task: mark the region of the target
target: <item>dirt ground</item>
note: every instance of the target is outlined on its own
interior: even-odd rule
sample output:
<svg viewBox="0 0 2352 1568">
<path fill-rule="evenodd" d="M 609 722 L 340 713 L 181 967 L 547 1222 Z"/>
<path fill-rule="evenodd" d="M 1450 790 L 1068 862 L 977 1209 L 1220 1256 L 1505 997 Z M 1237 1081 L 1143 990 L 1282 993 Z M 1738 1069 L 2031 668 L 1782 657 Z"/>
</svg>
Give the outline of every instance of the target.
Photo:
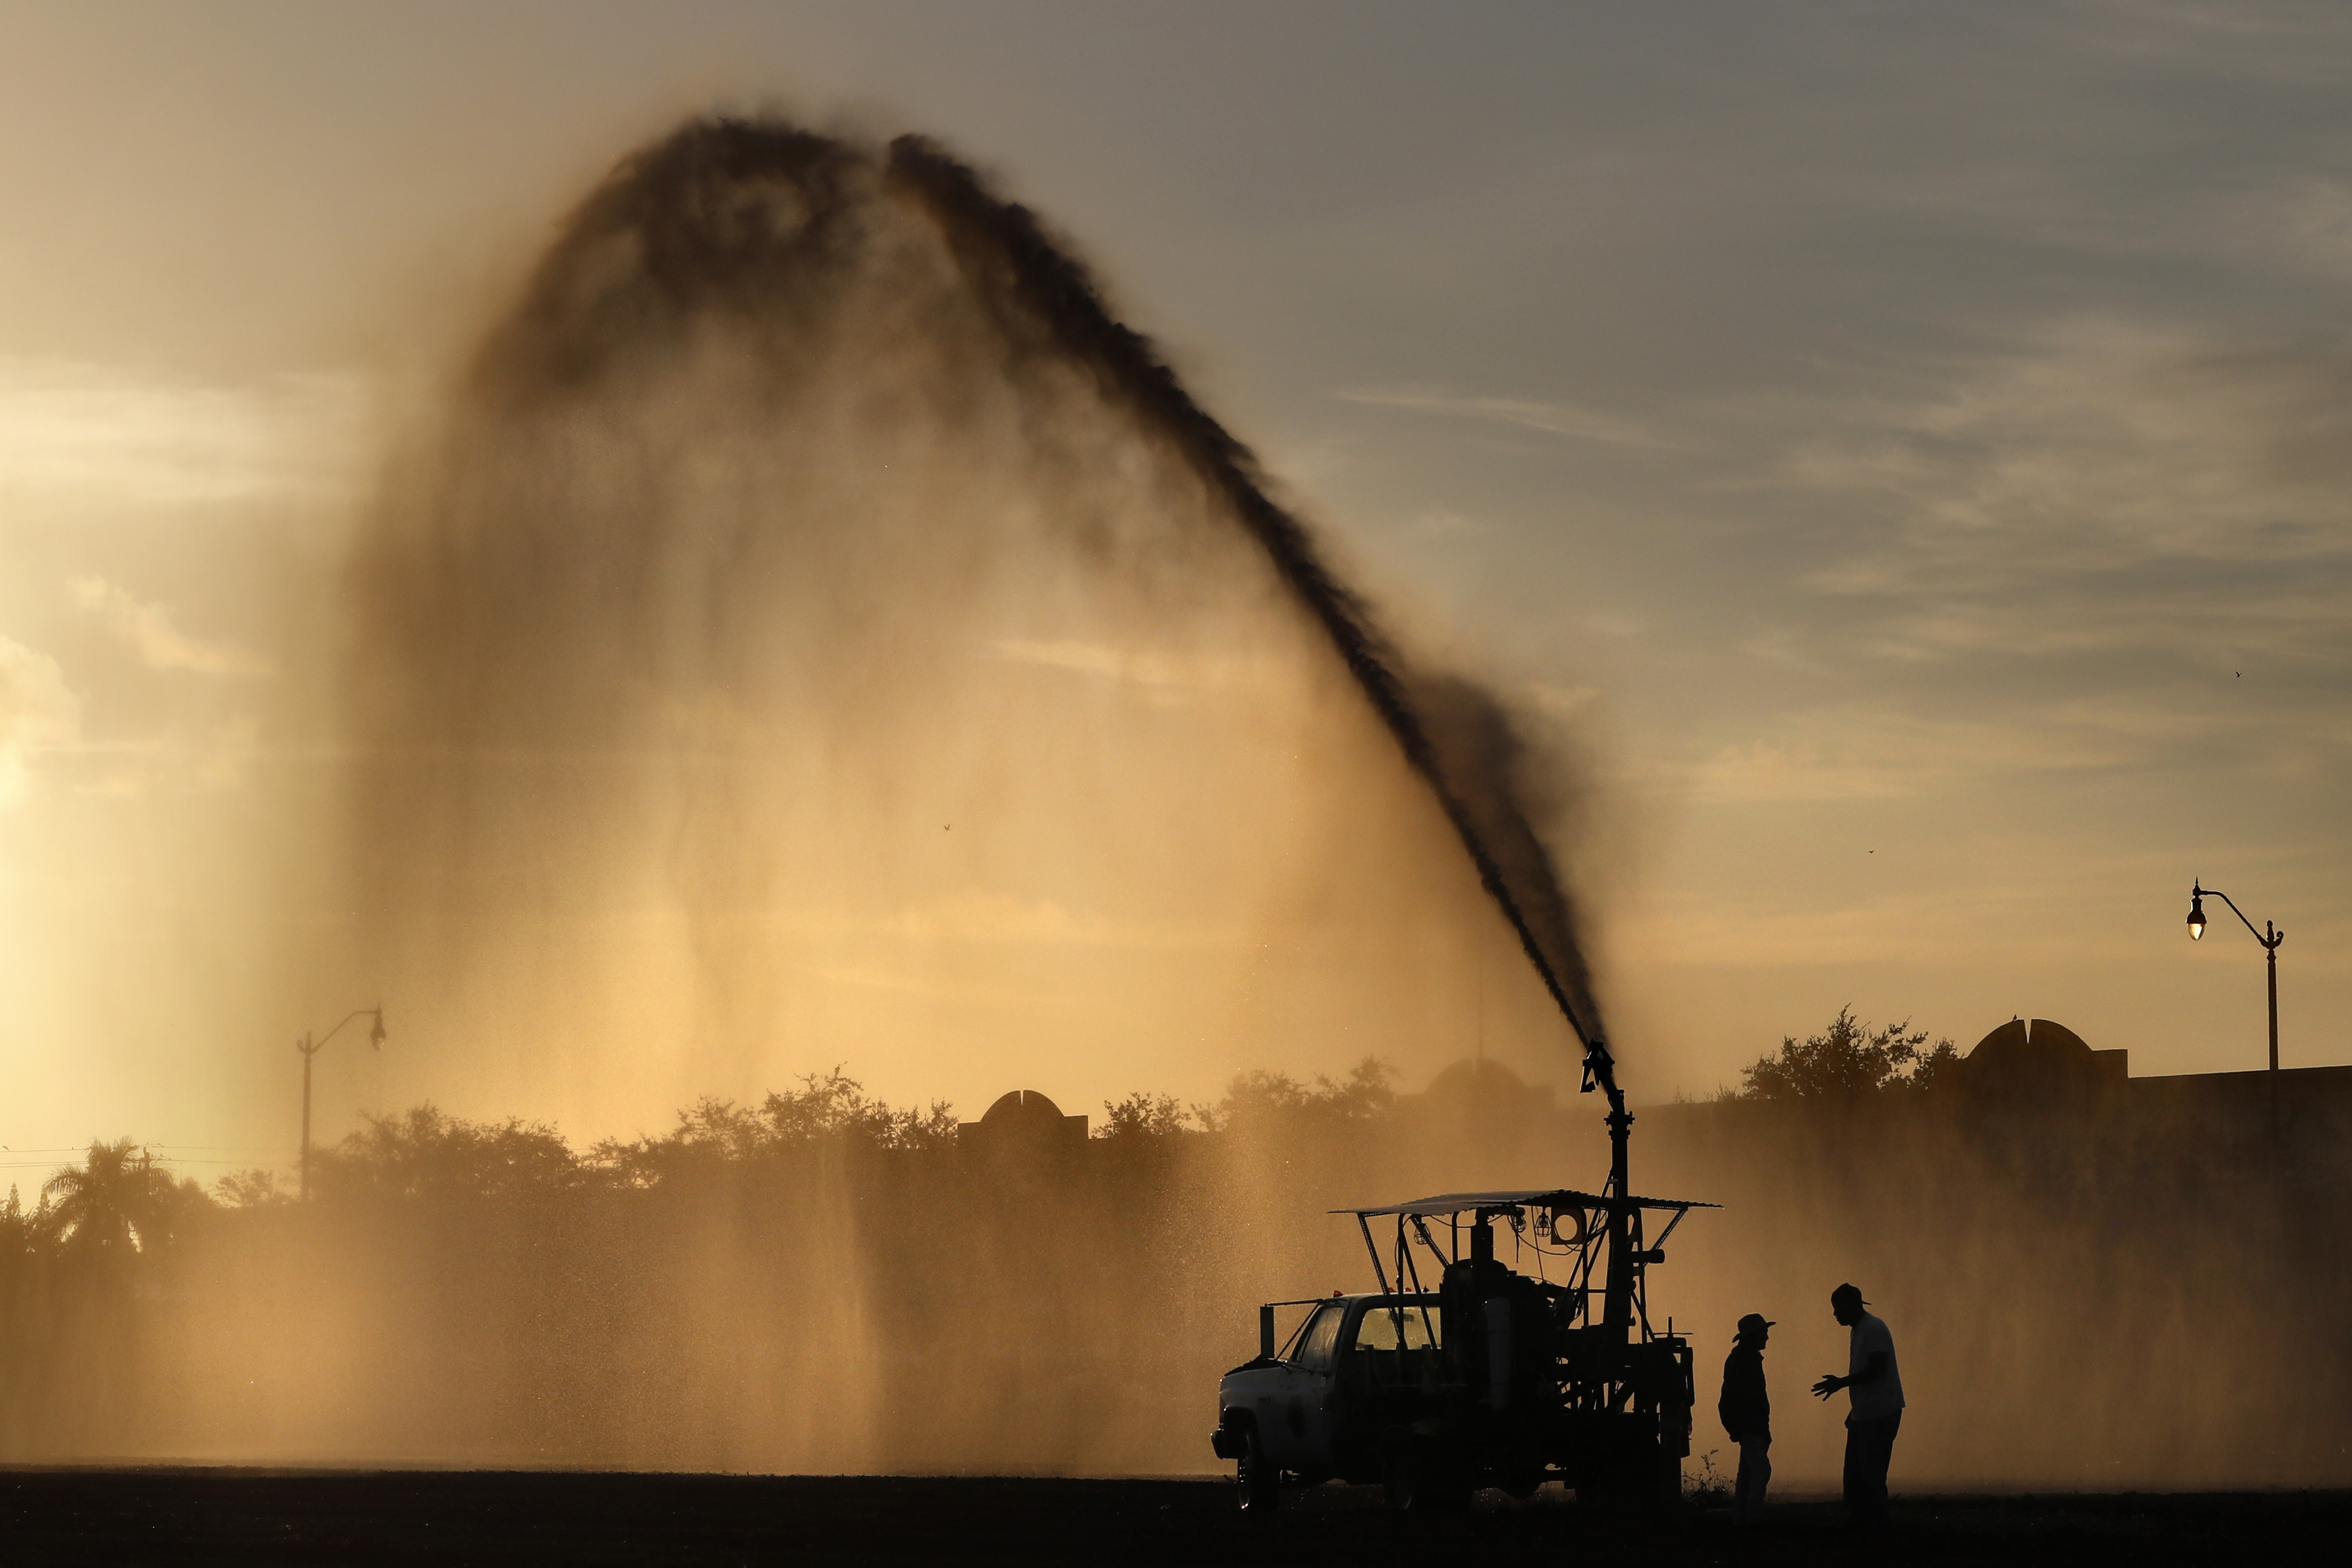
<svg viewBox="0 0 2352 1568">
<path fill-rule="evenodd" d="M 219 1469 L 0 1470 L 0 1561 L 8 1563 L 695 1563 L 997 1562 L 1058 1563 L 1454 1561 L 1479 1550 L 1650 1565 L 1691 1563 L 2210 1563 L 2334 1553 L 2352 1528 L 2352 1492 L 1899 1497 L 1886 1534 L 1848 1532 L 1831 1500 L 1791 1500 L 1759 1530 L 1735 1530 L 1720 1512 L 1693 1509 L 1641 1516 L 1598 1514 L 1550 1491 L 1521 1505 L 1487 1493 L 1466 1517 L 1398 1517 L 1382 1510 L 1377 1489 L 1325 1488 L 1296 1499 L 1272 1519 L 1238 1518 L 1228 1485 L 1199 1480 L 902 1478 L 782 1478 L 536 1472 L 283 1472 Z"/>
</svg>

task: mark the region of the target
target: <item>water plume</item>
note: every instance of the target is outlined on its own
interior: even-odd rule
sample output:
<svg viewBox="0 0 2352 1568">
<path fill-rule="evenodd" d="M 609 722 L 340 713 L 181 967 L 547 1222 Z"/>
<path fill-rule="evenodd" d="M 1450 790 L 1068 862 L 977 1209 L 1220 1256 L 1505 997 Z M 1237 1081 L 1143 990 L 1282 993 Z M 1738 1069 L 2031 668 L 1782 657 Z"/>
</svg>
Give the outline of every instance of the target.
<svg viewBox="0 0 2352 1568">
<path fill-rule="evenodd" d="M 1408 663 L 1239 441 L 1195 402 L 1153 342 L 1118 320 L 1092 276 L 1040 221 L 925 138 L 874 146 L 778 122 L 693 122 L 627 160 L 572 216 L 456 389 L 440 427 L 398 473 L 357 575 L 364 628 L 354 695 L 363 774 L 354 830 L 380 962 L 450 998 L 444 1016 L 502 1038 L 627 1035 L 643 1043 L 843 1032 L 777 954 L 851 933 L 920 941 L 963 915 L 1108 946 L 1307 948 L 1375 903 L 1400 913 L 1387 940 L 1429 962 L 1432 926 L 1471 925 L 1424 822 L 1429 807 L 1558 1009 L 1588 1038 L 1601 1023 L 1571 900 L 1527 795 L 1526 749 L 1492 691 Z M 1133 699 L 1121 712 L 1017 688 L 1040 669 L 1110 682 Z M 1315 961 L 1360 1006 L 1396 982 L 1368 952 Z M 828 971 L 908 990 L 944 983 L 842 960 Z M 968 996 L 1020 982 L 1003 965 L 952 977 Z M 1118 931 L 1079 929 L 1107 909 Z"/>
<path fill-rule="evenodd" d="M 1144 431 L 1173 447 L 1265 550 L 1286 584 L 1323 631 L 1411 764 L 1436 795 L 1472 862 L 1551 995 L 1580 1038 L 1599 1033 L 1601 1020 L 1579 942 L 1573 907 L 1520 797 L 1526 782 L 1517 766 L 1523 746 L 1496 697 L 1458 676 L 1430 679 L 1414 700 L 1399 652 L 1379 631 L 1363 602 L 1325 563 L 1302 521 L 1273 500 L 1254 455 L 1195 402 L 1150 342 L 1115 319 L 1085 270 L 1051 239 L 1027 208 L 995 198 L 971 170 L 927 139 L 908 136 L 890 144 L 890 172 L 919 192 L 941 223 L 981 297 L 995 304 L 1009 342 L 1042 331 L 1050 345 L 1092 370 L 1104 392 L 1135 409 Z M 1441 702 L 1458 723 L 1433 729 L 1423 709 Z"/>
</svg>

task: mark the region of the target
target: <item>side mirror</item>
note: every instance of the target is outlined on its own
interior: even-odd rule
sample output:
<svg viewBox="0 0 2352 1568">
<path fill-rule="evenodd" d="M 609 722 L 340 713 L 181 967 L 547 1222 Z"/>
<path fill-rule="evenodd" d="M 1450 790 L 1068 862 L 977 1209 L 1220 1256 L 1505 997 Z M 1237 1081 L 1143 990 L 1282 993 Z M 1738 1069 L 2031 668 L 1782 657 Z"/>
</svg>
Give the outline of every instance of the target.
<svg viewBox="0 0 2352 1568">
<path fill-rule="evenodd" d="M 1276 1321 L 1274 1305 L 1261 1305 L 1259 1311 L 1259 1358 L 1271 1361 L 1276 1355 Z"/>
</svg>

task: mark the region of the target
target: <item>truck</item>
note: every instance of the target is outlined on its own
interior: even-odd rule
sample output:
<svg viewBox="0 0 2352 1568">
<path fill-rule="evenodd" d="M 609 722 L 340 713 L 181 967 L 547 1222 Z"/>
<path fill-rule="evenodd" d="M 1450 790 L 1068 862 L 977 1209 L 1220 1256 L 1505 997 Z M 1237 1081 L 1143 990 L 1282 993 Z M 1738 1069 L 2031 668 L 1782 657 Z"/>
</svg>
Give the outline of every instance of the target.
<svg viewBox="0 0 2352 1568">
<path fill-rule="evenodd" d="M 1390 1507 L 1413 1511 L 1463 1509 L 1483 1486 L 1526 1497 L 1549 1479 L 1563 1482 L 1584 1502 L 1677 1499 L 1696 1394 L 1689 1338 L 1650 1321 L 1646 1268 L 1664 1260 L 1664 1242 L 1691 1210 L 1717 1205 L 1632 1195 L 1627 1189 L 1627 1136 L 1631 1125 L 1605 1046 L 1587 1043 L 1585 1087 L 1607 1089 L 1612 1170 L 1602 1193 L 1564 1188 L 1445 1194 L 1397 1204 L 1330 1211 L 1355 1217 L 1372 1266 L 1376 1291 L 1260 1305 L 1257 1355 L 1223 1376 L 1212 1451 L 1234 1464 L 1239 1508 L 1253 1515 L 1278 1507 L 1285 1484 L 1382 1483 Z M 1277 1345 L 1278 1312 L 1303 1309 L 1297 1329 Z M 1372 1227 L 1377 1219 L 1389 1230 L 1386 1258 Z M 1497 1243 L 1507 1233 L 1509 1261 Z"/>
</svg>

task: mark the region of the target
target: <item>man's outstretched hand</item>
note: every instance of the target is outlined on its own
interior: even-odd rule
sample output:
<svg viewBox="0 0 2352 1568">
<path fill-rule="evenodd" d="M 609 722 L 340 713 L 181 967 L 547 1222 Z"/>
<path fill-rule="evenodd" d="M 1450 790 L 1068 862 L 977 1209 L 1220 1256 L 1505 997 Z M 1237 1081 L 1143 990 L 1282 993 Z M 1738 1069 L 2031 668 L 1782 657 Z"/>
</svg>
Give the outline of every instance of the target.
<svg viewBox="0 0 2352 1568">
<path fill-rule="evenodd" d="M 1824 1376 L 1813 1385 L 1811 1392 L 1819 1398 L 1825 1401 L 1837 1392 L 1848 1386 L 1851 1379 L 1832 1374 Z"/>
</svg>

